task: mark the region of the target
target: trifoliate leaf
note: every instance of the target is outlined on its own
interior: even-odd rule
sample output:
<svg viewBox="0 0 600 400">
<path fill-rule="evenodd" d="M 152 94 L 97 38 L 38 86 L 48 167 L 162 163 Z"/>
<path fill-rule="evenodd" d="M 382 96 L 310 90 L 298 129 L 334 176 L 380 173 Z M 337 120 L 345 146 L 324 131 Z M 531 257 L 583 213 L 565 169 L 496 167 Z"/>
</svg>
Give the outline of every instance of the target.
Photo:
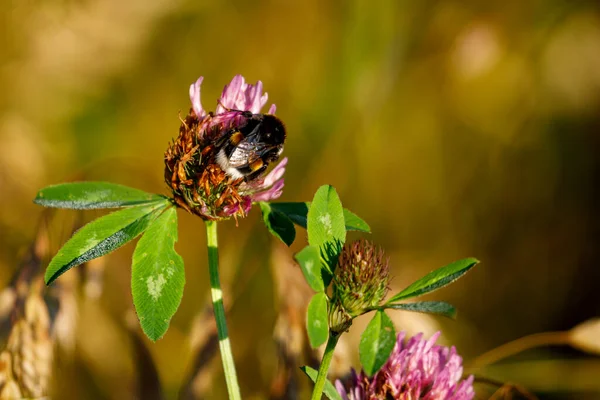
<svg viewBox="0 0 600 400">
<path fill-rule="evenodd" d="M 415 282 L 388 300 L 387 304 L 393 303 L 405 299 L 414 297 L 437 290 L 453 282 L 461 277 L 479 262 L 476 258 L 466 258 L 452 263 L 436 270 L 428 274 Z"/>
<path fill-rule="evenodd" d="M 171 207 L 165 211 L 156 219 L 151 222 L 136 247 L 133 257 L 131 285 L 134 305 L 144 333 L 152 340 L 155 341 L 162 337 L 169 327 L 170 320 L 176 311 L 181 301 L 185 282 L 185 276 L 183 260 L 175 251 L 174 245 L 177 240 L 177 215 L 175 207 Z"/>
<path fill-rule="evenodd" d="M 324 285 L 322 273 L 320 254 L 319 249 L 313 246 L 307 246 L 297 254 L 295 257 L 299 264 L 306 280 L 311 288 L 317 292 L 324 291 Z"/>
<path fill-rule="evenodd" d="M 294 242 L 296 231 L 295 233 L 295 228 L 291 220 L 284 214 L 272 208 L 270 203 L 264 202 L 259 203 L 262 213 L 264 222 L 269 231 L 276 237 L 280 239 L 284 243 L 289 246 Z"/>
<path fill-rule="evenodd" d="M 39 191 L 34 201 L 37 204 L 47 207 L 74 209 L 100 209 L 126 207 L 131 206 L 164 201 L 165 197 L 158 195 L 149 193 L 133 188 L 112 183 L 102 182 L 74 182 L 60 184 L 47 187 Z"/>
<path fill-rule="evenodd" d="M 329 331 L 328 324 L 327 296 L 322 291 L 313 296 L 308 306 L 307 313 L 307 331 L 311 347 L 316 348 L 325 342 L 328 338 Z"/>
<path fill-rule="evenodd" d="M 132 240 L 145 230 L 150 222 L 166 207 L 170 204 L 168 200 L 162 198 L 162 201 L 152 203 L 148 205 L 132 207 L 117 211 L 99 218 L 89 223 L 76 232 L 65 244 L 52 259 L 45 272 L 45 284 L 50 284 L 66 271 L 73 267 L 111 252 Z"/>
<path fill-rule="evenodd" d="M 307 223 L 308 242 L 312 246 L 319 248 L 322 257 L 325 262 L 324 266 L 329 272 L 329 277 L 324 283 L 327 288 L 337 262 L 337 260 L 345 242 L 346 236 L 343 209 L 337 193 L 333 187 L 328 185 L 323 185 L 316 192 L 308 212 Z"/>
<path fill-rule="evenodd" d="M 389 357 L 393 349 L 396 342 L 396 333 L 391 319 L 382 311 L 377 311 L 375 315 L 361 336 L 359 347 L 359 351 L 360 361 L 365 372 L 370 376 L 376 373 L 385 363 Z"/>
<path fill-rule="evenodd" d="M 382 308 L 388 308 L 407 311 L 424 313 L 435 314 L 443 316 L 454 319 L 456 316 L 456 309 L 451 304 L 441 301 L 422 301 L 424 302 L 404 303 L 387 304 Z"/>
<path fill-rule="evenodd" d="M 272 209 L 284 214 L 294 223 L 306 229 L 307 227 L 307 217 L 311 202 L 274 202 L 269 204 Z M 365 221 L 349 210 L 344 208 L 343 213 L 344 211 L 345 226 L 347 231 L 358 231 L 370 233 L 370 227 Z"/>
</svg>

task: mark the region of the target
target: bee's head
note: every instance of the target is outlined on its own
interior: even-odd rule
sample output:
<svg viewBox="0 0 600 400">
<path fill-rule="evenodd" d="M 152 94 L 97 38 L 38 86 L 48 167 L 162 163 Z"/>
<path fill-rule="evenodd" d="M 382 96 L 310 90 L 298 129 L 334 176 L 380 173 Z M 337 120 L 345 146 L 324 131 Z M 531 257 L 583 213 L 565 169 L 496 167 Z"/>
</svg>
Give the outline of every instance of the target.
<svg viewBox="0 0 600 400">
<path fill-rule="evenodd" d="M 266 143 L 275 147 L 278 146 L 283 146 L 284 142 L 286 138 L 286 132 L 285 127 L 282 121 L 273 115 L 265 115 L 262 123 L 263 127 L 263 131 L 262 140 Z"/>
</svg>

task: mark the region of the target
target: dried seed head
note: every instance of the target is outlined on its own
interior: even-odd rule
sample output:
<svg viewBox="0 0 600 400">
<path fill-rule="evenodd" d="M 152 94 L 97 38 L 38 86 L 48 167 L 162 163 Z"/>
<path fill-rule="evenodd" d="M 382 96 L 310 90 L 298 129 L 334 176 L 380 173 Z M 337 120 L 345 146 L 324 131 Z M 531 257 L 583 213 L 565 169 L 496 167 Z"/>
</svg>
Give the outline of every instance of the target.
<svg viewBox="0 0 600 400">
<path fill-rule="evenodd" d="M 16 398 L 11 396 L 18 394 L 18 398 L 25 397 L 38 398 L 48 394 L 49 384 L 51 373 L 53 350 L 49 331 L 50 325 L 47 306 L 41 296 L 37 293 L 31 293 L 26 300 L 25 307 L 25 316 L 17 321 L 12 328 L 8 340 L 6 349 L 0 355 L 0 398 Z"/>
</svg>

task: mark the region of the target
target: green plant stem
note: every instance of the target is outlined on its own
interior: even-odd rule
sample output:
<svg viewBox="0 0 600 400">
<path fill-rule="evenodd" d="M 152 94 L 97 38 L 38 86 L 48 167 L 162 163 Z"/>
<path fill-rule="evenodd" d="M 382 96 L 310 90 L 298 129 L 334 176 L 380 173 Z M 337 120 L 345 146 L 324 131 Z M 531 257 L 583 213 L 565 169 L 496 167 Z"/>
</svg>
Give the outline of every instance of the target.
<svg viewBox="0 0 600 400">
<path fill-rule="evenodd" d="M 335 348 L 339 339 L 340 335 L 334 334 L 330 332 L 329 338 L 326 347 L 318 372 L 311 398 L 311 400 L 321 400 L 325 383 L 326 381 L 327 375 L 334 351 Z"/>
<path fill-rule="evenodd" d="M 217 223 L 214 221 L 206 221 L 208 253 L 211 292 L 214 314 L 216 322 L 220 351 L 229 397 L 232 400 L 241 400 L 241 396 L 234 363 L 226 322 L 222 291 L 219 276 L 218 248 L 217 233 Z"/>
</svg>

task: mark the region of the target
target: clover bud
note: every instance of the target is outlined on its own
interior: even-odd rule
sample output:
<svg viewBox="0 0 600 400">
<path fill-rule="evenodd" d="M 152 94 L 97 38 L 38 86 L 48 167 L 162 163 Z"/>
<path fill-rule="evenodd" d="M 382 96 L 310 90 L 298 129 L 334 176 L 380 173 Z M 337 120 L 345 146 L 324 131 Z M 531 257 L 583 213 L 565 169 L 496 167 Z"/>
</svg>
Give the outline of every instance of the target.
<svg viewBox="0 0 600 400">
<path fill-rule="evenodd" d="M 389 272 L 388 261 L 384 256 L 383 250 L 372 243 L 365 240 L 358 240 L 349 245 L 345 246 L 339 258 L 338 264 L 333 277 L 333 285 L 332 304 L 329 315 L 330 329 L 334 332 L 340 333 L 348 329 L 352 322 L 352 319 L 369 311 L 379 305 L 386 295 L 388 290 Z"/>
</svg>

